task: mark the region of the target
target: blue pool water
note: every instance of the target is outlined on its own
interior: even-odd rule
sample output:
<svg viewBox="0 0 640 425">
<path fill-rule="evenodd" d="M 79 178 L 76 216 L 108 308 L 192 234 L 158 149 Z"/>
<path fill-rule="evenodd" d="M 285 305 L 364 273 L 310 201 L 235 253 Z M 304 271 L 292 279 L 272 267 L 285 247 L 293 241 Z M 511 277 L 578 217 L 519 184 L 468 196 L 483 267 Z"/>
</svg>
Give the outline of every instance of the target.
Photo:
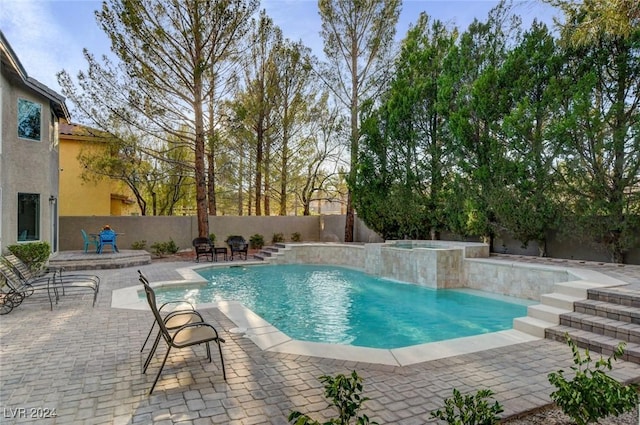
<svg viewBox="0 0 640 425">
<path fill-rule="evenodd" d="M 240 302 L 292 338 L 305 341 L 321 342 L 389 349 L 460 337 L 511 329 L 513 318 L 526 315 L 526 302 L 515 299 L 509 302 L 456 290 L 436 290 L 374 277 L 355 270 L 333 266 L 305 265 L 268 265 L 260 266 L 204 269 L 197 272 L 210 282 L 207 286 L 167 288 L 157 291 L 158 302 L 185 298 L 202 304 L 224 300 Z"/>
</svg>

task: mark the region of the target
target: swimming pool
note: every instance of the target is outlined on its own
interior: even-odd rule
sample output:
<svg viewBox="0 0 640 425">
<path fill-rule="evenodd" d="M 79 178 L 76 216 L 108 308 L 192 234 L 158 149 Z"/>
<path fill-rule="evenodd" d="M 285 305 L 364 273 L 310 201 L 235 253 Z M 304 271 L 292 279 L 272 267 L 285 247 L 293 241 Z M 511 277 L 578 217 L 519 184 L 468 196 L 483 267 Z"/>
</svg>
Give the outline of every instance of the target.
<svg viewBox="0 0 640 425">
<path fill-rule="evenodd" d="M 293 339 L 305 341 L 390 349 L 511 329 L 513 318 L 525 315 L 528 302 L 512 298 L 489 296 L 478 291 L 452 290 L 436 290 L 416 285 L 402 283 L 372 276 L 345 267 L 297 264 L 201 269 L 196 271 L 209 281 L 209 285 L 201 286 L 158 288 L 157 293 L 159 303 L 172 299 L 188 299 L 198 304 L 232 300 L 240 302 Z"/>
</svg>

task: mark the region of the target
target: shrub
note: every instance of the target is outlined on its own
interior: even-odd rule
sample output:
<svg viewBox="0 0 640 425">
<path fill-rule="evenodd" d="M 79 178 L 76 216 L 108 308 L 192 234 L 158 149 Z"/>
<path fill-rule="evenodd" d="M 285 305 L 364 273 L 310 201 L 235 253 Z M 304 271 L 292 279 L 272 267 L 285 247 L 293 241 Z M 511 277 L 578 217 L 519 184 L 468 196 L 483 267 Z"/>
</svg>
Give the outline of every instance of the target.
<svg viewBox="0 0 640 425">
<path fill-rule="evenodd" d="M 274 233 L 272 237 L 272 244 L 284 242 L 284 237 L 283 233 Z"/>
<path fill-rule="evenodd" d="M 624 352 L 625 343 L 621 342 L 616 348 L 613 354 L 606 359 L 602 358 L 595 362 L 595 369 L 591 369 L 591 358 L 587 348 L 583 358 L 576 345 L 567 334 L 566 339 L 572 351 L 574 364 L 571 368 L 575 373 L 573 380 L 569 381 L 565 378 L 563 369 L 548 375 L 549 382 L 556 387 L 556 391 L 551 393 L 551 397 L 560 408 L 579 425 L 584 425 L 612 415 L 618 415 L 635 408 L 638 403 L 637 385 L 632 384 L 624 386 L 605 373 L 612 369 L 612 359 L 617 360 Z"/>
<path fill-rule="evenodd" d="M 146 240 L 143 240 L 139 241 L 134 241 L 131 246 L 132 249 L 135 250 L 145 250 L 146 248 Z"/>
<path fill-rule="evenodd" d="M 210 232 L 209 236 L 208 236 L 211 243 L 211 244 L 215 244 L 216 237 L 215 234 L 211 233 Z"/>
<path fill-rule="evenodd" d="M 500 419 L 497 415 L 505 410 L 497 401 L 492 405 L 485 399 L 492 397 L 494 392 L 488 389 L 479 390 L 474 396 L 468 394 L 463 397 L 459 390 L 453 388 L 453 398 L 445 399 L 445 406 L 444 410 L 438 410 L 431 412 L 431 416 L 444 421 L 451 425 L 490 425 L 497 424 Z"/>
<path fill-rule="evenodd" d="M 23 261 L 32 271 L 36 273 L 42 270 L 49 257 L 51 252 L 51 248 L 48 242 L 41 241 L 43 242 L 35 242 L 11 245 L 6 248 L 13 254 Z"/>
<path fill-rule="evenodd" d="M 250 247 L 253 249 L 261 249 L 264 245 L 264 237 L 259 234 L 255 234 L 250 237 Z"/>
<path fill-rule="evenodd" d="M 158 256 L 162 256 L 168 254 L 174 254 L 178 252 L 179 248 L 172 239 L 167 242 L 158 242 L 151 245 L 152 253 Z"/>
<path fill-rule="evenodd" d="M 363 403 L 369 398 L 359 396 L 363 388 L 361 379 L 354 370 L 349 378 L 342 374 L 333 377 L 324 375 L 318 379 L 324 384 L 326 398 L 331 399 L 332 405 L 339 411 L 339 417 L 324 424 L 349 424 L 352 418 L 356 419 L 356 423 L 360 425 L 373 424 L 378 424 L 375 422 L 371 422 L 366 415 L 356 416 Z M 289 422 L 296 425 L 320 425 L 321 423 L 312 419 L 308 416 L 296 411 L 292 411 L 288 418 Z"/>
<path fill-rule="evenodd" d="M 301 234 L 298 232 L 293 232 L 291 236 L 291 241 L 296 242 L 300 242 L 302 239 Z"/>
</svg>

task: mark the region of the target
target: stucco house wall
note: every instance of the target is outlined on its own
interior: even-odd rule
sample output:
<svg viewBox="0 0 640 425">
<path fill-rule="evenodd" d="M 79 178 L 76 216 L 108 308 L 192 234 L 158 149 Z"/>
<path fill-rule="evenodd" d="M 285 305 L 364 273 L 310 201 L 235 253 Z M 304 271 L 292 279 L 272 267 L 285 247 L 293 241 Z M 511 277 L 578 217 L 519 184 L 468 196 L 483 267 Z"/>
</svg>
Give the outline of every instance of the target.
<svg viewBox="0 0 640 425">
<path fill-rule="evenodd" d="M 83 179 L 82 175 L 85 170 L 78 157 L 81 154 L 108 154 L 108 148 L 103 137 L 100 132 L 89 127 L 68 123 L 61 123 L 59 131 L 60 143 L 60 216 L 106 216 L 135 215 L 140 212 L 130 189 L 123 182 L 105 177 L 97 179 Z"/>
<path fill-rule="evenodd" d="M 60 118 L 68 119 L 69 115 L 63 97 L 53 91 L 36 80 L 28 76 L 2 32 L 0 30 L 0 57 L 2 63 L 0 81 L 0 114 L 1 118 L 0 141 L 0 250 L 4 251 L 7 246 L 18 242 L 20 230 L 18 226 L 18 193 L 37 194 L 39 198 L 38 237 L 34 239 L 31 234 L 29 239 L 49 242 L 54 252 L 58 249 L 57 237 L 58 229 L 58 180 L 59 162 L 58 123 Z M 19 98 L 40 105 L 40 133 L 39 140 L 18 137 L 18 106 Z"/>
</svg>

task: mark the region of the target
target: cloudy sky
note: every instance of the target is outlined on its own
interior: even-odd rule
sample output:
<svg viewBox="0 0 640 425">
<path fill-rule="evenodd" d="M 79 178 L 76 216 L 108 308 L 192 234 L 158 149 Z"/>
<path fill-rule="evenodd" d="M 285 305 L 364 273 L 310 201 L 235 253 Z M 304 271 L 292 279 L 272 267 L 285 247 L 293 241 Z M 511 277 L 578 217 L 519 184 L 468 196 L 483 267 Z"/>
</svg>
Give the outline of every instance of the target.
<svg viewBox="0 0 640 425">
<path fill-rule="evenodd" d="M 29 75 L 56 91 L 60 91 L 55 74 L 63 69 L 74 75 L 81 70 L 86 70 L 86 64 L 81 51 L 86 48 L 97 57 L 110 52 L 108 39 L 97 25 L 94 13 L 101 5 L 101 1 L 89 0 L 0 0 L 0 28 Z M 317 10 L 317 0 L 262 0 L 261 6 L 283 31 L 285 37 L 295 40 L 301 39 L 317 56 L 322 54 L 322 42 L 319 35 L 321 25 Z M 404 0 L 401 17 L 397 30 L 398 39 L 404 38 L 410 25 L 416 21 L 420 12 L 424 11 L 433 17 L 465 30 L 475 17 L 484 21 L 490 9 L 498 3 L 491 0 Z M 516 1 L 516 11 L 527 23 L 537 17 L 551 25 L 552 9 L 540 0 Z"/>
</svg>

